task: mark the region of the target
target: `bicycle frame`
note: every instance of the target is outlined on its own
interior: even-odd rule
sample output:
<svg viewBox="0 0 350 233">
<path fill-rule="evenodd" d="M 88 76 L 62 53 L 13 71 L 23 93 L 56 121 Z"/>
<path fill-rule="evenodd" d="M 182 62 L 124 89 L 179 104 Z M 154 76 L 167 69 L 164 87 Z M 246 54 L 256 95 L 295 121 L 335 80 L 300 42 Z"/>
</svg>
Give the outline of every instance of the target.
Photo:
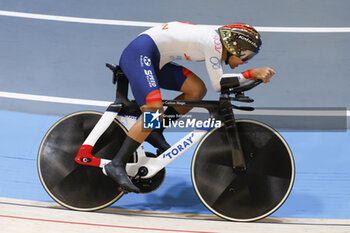
<svg viewBox="0 0 350 233">
<path fill-rule="evenodd" d="M 113 83 L 117 83 L 116 101 L 108 107 L 106 111 L 98 122 L 81 147 L 75 159 L 76 162 L 83 165 L 88 165 L 102 168 L 111 161 L 104 159 L 96 158 L 91 153 L 93 147 L 102 134 L 105 132 L 112 122 L 116 119 L 124 125 L 125 131 L 128 131 L 134 124 L 141 113 L 139 107 L 135 101 L 128 100 L 128 81 L 124 74 L 119 67 L 108 64 L 105 65 L 113 71 Z M 175 106 L 198 107 L 207 109 L 210 116 L 221 121 L 225 126 L 227 138 L 231 147 L 232 155 L 233 167 L 237 172 L 246 170 L 246 166 L 237 129 L 236 130 L 235 120 L 232 107 L 244 110 L 253 110 L 249 107 L 240 107 L 232 105 L 230 101 L 233 100 L 245 102 L 250 102 L 254 101 L 243 95 L 243 91 L 251 89 L 262 82 L 254 81 L 249 84 L 231 91 L 236 95 L 235 99 L 230 97 L 230 91 L 224 92 L 222 92 L 219 101 L 188 101 L 167 100 L 163 101 L 163 106 Z M 198 142 L 208 132 L 209 128 L 204 130 L 195 130 L 188 134 L 156 158 L 147 157 L 142 145 L 136 150 L 138 158 L 137 163 L 127 164 L 126 168 L 128 175 L 133 176 L 137 175 L 141 167 L 147 168 L 146 172 L 141 177 L 146 178 L 151 177 Z"/>
<path fill-rule="evenodd" d="M 136 150 L 137 158 L 137 163 L 128 163 L 126 166 L 126 170 L 129 176 L 136 176 L 138 173 L 140 168 L 142 167 L 147 169 L 147 175 L 141 177 L 144 178 L 149 178 L 153 176 L 162 169 L 172 162 L 204 137 L 211 128 L 205 128 L 201 129 L 196 129 L 189 133 L 157 157 L 147 157 L 143 146 L 142 145 Z M 116 118 L 124 126 L 127 131 L 134 125 L 137 120 L 137 117 L 126 115 L 119 115 L 115 112 L 106 111 L 96 125 L 82 145 L 75 159 L 76 162 L 83 165 L 88 165 L 102 168 L 111 161 L 110 160 L 97 158 L 90 153 L 99 138 Z"/>
</svg>

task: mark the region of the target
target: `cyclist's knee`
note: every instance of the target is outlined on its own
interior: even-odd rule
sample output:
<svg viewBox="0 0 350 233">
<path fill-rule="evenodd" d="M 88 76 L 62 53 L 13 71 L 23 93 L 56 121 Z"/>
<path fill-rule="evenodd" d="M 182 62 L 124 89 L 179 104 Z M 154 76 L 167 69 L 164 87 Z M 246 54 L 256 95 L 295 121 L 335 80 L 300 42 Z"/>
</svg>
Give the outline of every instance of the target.
<svg viewBox="0 0 350 233">
<path fill-rule="evenodd" d="M 207 91 L 207 89 L 204 83 L 198 76 L 193 73 L 186 79 L 186 80 L 184 84 L 181 89 L 181 91 L 183 91 L 187 98 L 193 100 L 201 100 L 206 95 Z"/>
<path fill-rule="evenodd" d="M 195 92 L 196 98 L 201 100 L 202 99 L 203 99 L 207 92 L 207 89 L 204 83 L 200 78 L 199 80 L 201 81 L 197 83 L 199 84 L 194 88 Z"/>
<path fill-rule="evenodd" d="M 163 107 L 163 103 L 161 102 L 155 102 L 157 103 L 146 104 L 140 107 L 141 111 L 143 112 L 150 111 L 154 112 L 159 111 L 163 116 L 164 111 Z"/>
</svg>

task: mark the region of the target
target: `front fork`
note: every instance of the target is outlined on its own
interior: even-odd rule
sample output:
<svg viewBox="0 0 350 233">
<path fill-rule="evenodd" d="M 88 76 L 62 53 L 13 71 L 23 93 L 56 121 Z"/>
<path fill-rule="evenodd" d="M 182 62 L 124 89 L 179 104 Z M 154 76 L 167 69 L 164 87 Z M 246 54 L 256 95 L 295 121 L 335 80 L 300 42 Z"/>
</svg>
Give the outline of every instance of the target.
<svg viewBox="0 0 350 233">
<path fill-rule="evenodd" d="M 231 148 L 233 167 L 234 170 L 239 173 L 242 172 L 246 171 L 246 165 L 238 131 L 233 112 L 232 105 L 230 101 L 229 96 L 226 94 L 222 94 L 220 97 L 220 114 L 223 118 L 222 120 L 224 123 L 225 130 L 228 142 Z"/>
</svg>

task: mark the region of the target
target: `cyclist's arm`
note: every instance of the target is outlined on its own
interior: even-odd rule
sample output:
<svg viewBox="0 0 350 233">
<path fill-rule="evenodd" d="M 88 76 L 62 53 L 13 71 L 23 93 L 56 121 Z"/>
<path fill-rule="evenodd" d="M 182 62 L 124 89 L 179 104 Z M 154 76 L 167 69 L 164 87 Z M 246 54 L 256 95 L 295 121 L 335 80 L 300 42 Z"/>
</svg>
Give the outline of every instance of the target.
<svg viewBox="0 0 350 233">
<path fill-rule="evenodd" d="M 251 70 L 243 72 L 244 73 L 233 73 L 223 74 L 222 65 L 221 59 L 215 56 L 209 56 L 206 56 L 205 62 L 208 74 L 210 78 L 211 83 L 213 87 L 216 92 L 220 92 L 221 91 L 221 87 L 220 83 L 221 79 L 228 78 L 237 77 L 241 85 L 242 84 L 243 84 L 251 80 L 252 80 L 253 76 L 250 75 L 252 75 Z"/>
<path fill-rule="evenodd" d="M 221 56 L 222 58 L 222 49 L 223 49 L 222 45 L 217 43 L 219 37 L 215 35 L 210 35 L 208 40 L 206 40 L 203 44 L 204 57 L 205 63 L 210 80 L 213 87 L 216 92 L 221 92 L 221 84 L 220 86 L 221 79 L 228 78 L 237 77 L 241 85 L 249 81 L 254 79 L 256 74 L 253 74 L 253 70 L 249 70 L 241 73 L 235 73 L 223 74 L 222 63 Z"/>
</svg>

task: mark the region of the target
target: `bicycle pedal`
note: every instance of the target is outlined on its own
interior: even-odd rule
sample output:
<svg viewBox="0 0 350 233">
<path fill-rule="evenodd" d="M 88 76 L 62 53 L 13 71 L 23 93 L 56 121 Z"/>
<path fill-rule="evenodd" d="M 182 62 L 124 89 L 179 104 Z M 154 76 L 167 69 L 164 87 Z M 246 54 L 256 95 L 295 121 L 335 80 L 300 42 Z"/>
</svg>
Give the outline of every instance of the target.
<svg viewBox="0 0 350 233">
<path fill-rule="evenodd" d="M 140 175 L 138 179 L 137 180 L 137 176 L 133 179 L 132 180 L 133 184 L 140 189 L 140 193 L 150 193 L 156 190 L 160 187 L 164 180 L 165 176 L 165 168 L 164 168 L 161 170 L 156 174 L 153 177 L 144 179 L 140 178 Z"/>
</svg>

